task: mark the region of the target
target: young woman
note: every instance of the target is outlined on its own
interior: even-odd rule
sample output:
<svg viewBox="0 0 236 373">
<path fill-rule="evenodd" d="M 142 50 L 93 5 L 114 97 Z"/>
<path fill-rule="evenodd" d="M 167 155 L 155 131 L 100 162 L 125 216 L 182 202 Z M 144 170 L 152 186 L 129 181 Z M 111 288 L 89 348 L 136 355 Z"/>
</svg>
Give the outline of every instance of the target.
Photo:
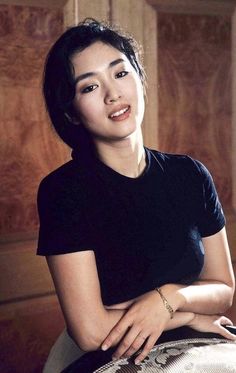
<svg viewBox="0 0 236 373">
<path fill-rule="evenodd" d="M 203 164 L 187 156 L 166 154 L 144 147 L 141 129 L 145 104 L 144 98 L 145 76 L 136 44 L 133 39 L 110 27 L 93 20 L 87 20 L 68 30 L 59 38 L 50 51 L 45 65 L 44 95 L 51 121 L 62 140 L 72 148 L 72 160 L 50 174 L 40 184 L 38 198 L 40 225 L 38 254 L 46 256 L 51 273 L 70 335 L 83 351 L 106 350 L 115 346 L 113 358 L 128 357 L 139 351 L 134 362 L 140 363 L 167 330 L 175 329 L 177 337 L 181 326 L 188 326 L 192 329 L 217 333 L 230 340 L 236 337 L 222 326 L 232 322 L 222 315 L 231 305 L 234 292 L 234 279 L 225 229 L 225 220 L 211 176 Z"/>
</svg>

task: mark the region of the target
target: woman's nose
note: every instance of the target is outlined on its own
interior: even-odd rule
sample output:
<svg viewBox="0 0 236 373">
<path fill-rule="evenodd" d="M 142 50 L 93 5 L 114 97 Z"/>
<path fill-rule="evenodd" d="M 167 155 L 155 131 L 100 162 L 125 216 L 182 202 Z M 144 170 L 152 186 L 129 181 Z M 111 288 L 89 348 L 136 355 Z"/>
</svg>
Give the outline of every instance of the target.
<svg viewBox="0 0 236 373">
<path fill-rule="evenodd" d="M 121 96 L 120 92 L 113 87 L 113 88 L 110 87 L 107 91 L 105 96 L 105 100 L 104 100 L 106 104 L 111 104 L 117 101 L 121 98 Z"/>
</svg>

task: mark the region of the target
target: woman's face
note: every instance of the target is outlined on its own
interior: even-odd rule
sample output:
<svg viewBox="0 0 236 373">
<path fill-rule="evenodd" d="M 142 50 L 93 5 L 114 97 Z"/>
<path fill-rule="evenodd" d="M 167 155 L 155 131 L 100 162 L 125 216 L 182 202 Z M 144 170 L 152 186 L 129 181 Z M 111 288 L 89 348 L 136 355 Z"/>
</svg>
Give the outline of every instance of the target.
<svg viewBox="0 0 236 373">
<path fill-rule="evenodd" d="M 143 119 L 144 111 L 144 100 L 143 87 L 140 79 L 137 73 L 123 53 L 109 45 L 100 42 L 96 42 L 84 50 L 73 55 L 71 60 L 74 67 L 76 84 L 76 94 L 73 102 L 76 113 L 79 119 L 90 133 L 95 141 L 119 141 L 128 137 L 140 128 Z"/>
</svg>

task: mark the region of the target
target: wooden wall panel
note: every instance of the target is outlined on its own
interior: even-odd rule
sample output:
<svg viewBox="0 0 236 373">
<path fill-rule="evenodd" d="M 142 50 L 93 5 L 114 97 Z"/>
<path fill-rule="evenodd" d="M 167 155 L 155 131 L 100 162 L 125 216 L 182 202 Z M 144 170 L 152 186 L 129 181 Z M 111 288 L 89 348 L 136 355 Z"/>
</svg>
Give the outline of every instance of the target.
<svg viewBox="0 0 236 373">
<path fill-rule="evenodd" d="M 44 59 L 50 46 L 61 33 L 63 28 L 63 10 L 9 5 L 0 5 L 0 161 L 1 165 L 0 174 L 1 183 L 0 188 L 0 344 L 1 348 L 0 371 L 5 373 L 26 372 L 40 373 L 51 346 L 57 336 L 64 326 L 62 315 L 57 301 L 54 294 L 54 287 L 44 258 L 36 257 L 38 218 L 36 206 L 36 198 L 38 186 L 41 179 L 51 171 L 67 160 L 69 154 L 68 149 L 57 137 L 52 129 L 46 114 L 41 92 L 41 85 Z M 29 241 L 30 236 L 35 240 Z"/>
<path fill-rule="evenodd" d="M 143 13 L 145 5 L 146 5 L 144 1 L 128 0 L 112 0 L 111 7 L 111 19 L 112 23 L 122 26 L 126 31 L 131 33 L 140 44 L 143 45 L 143 41 L 144 37 L 143 32 L 143 26 L 144 20 Z"/>
<path fill-rule="evenodd" d="M 38 242 L 32 241 L 17 242 L 2 246 L 0 252 L 0 305 L 10 302 L 15 302 L 29 298 L 44 296 L 50 293 L 54 294 L 54 289 L 48 269 L 46 266 L 46 261 L 44 257 L 35 256 L 35 249 Z"/>
<path fill-rule="evenodd" d="M 9 5 L 17 5 L 29 7 L 40 7 L 50 9 L 48 8 L 53 8 L 62 9 L 65 4 L 66 4 L 67 0 L 39 0 L 41 1 L 35 0 L 0 0 L 0 4 Z"/>
<path fill-rule="evenodd" d="M 226 208 L 231 206 L 232 192 L 232 181 L 231 170 L 232 166 L 231 127 L 231 19 L 227 16 L 197 16 L 158 13 L 159 32 L 158 36 L 159 50 L 159 118 L 160 123 L 158 137 L 161 150 L 176 153 L 186 153 L 204 162 L 212 172 L 222 201 Z"/>
<path fill-rule="evenodd" d="M 233 196 L 232 199 L 232 204 L 234 208 L 235 213 L 236 211 L 236 7 L 235 10 L 232 16 L 232 53 L 231 51 L 232 59 L 232 182 L 233 180 L 232 187 Z M 235 231 L 236 233 L 236 228 Z"/>
<path fill-rule="evenodd" d="M 231 15 L 234 9 L 235 5 L 235 1 L 233 0 L 174 0 L 147 0 L 148 4 L 155 6 L 158 12 L 165 12 L 179 14 L 194 14 L 207 15 L 205 14 L 212 15 Z"/>
<path fill-rule="evenodd" d="M 159 125 L 158 116 L 158 108 L 159 104 L 158 99 L 158 47 L 157 40 L 158 34 L 157 19 L 157 15 L 154 9 L 146 4 L 144 8 L 143 15 L 144 18 L 143 31 L 144 63 L 145 71 L 147 75 L 147 88 L 146 105 L 143 129 L 144 141 L 145 145 L 149 147 L 154 149 L 158 149 L 159 147 L 158 129 Z"/>
<path fill-rule="evenodd" d="M 158 118 L 157 81 L 157 19 L 156 12 L 146 1 L 124 0 L 112 0 L 111 17 L 112 22 L 121 26 L 129 33 L 134 36 L 143 49 L 143 55 L 144 65 L 148 80 L 147 81 L 147 96 L 144 121 L 143 124 L 143 133 L 145 145 L 151 148 L 157 148 L 158 142 L 157 133 L 158 123 L 157 125 Z"/>
<path fill-rule="evenodd" d="M 5 373 L 42 373 L 44 363 L 46 360 L 50 349 L 56 339 L 65 326 L 62 314 L 56 298 L 51 296 L 38 299 L 29 299 L 14 305 L 10 304 L 1 306 L 0 321 L 0 343 L 1 349 L 0 368 L 0 372 Z"/>
<path fill-rule="evenodd" d="M 48 172 L 66 160 L 68 151 L 56 137 L 51 129 L 47 119 L 41 93 L 41 84 L 44 60 L 50 45 L 62 31 L 62 13 L 58 10 L 49 10 L 41 8 L 0 5 L 1 28 L 0 39 L 0 125 L 1 136 L 0 161 L 2 166 L 0 172 L 1 183 L 0 204 L 1 213 L 0 222 L 0 238 L 3 240 L 17 234 L 37 231 L 38 221 L 36 206 L 36 195 L 39 182 Z"/>
<path fill-rule="evenodd" d="M 100 20 L 105 21 L 109 20 L 110 14 L 109 0 L 100 0 L 99 2 L 95 1 L 77 0 L 77 8 L 78 16 L 80 21 L 87 17 L 91 17 Z"/>
<path fill-rule="evenodd" d="M 101 21 L 109 21 L 110 17 L 110 4 L 109 0 L 92 1 L 82 0 L 69 0 L 66 4 L 64 8 L 64 20 L 65 28 L 76 24 L 84 19 L 88 17 L 90 18 L 94 18 Z"/>
</svg>

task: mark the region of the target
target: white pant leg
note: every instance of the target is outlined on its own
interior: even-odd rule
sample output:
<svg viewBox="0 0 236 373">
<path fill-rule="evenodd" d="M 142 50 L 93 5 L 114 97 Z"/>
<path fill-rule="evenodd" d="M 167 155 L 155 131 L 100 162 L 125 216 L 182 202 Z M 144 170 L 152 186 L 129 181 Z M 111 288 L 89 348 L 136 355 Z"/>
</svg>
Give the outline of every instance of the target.
<svg viewBox="0 0 236 373">
<path fill-rule="evenodd" d="M 80 349 L 70 337 L 65 329 L 60 335 L 54 344 L 51 349 L 43 370 L 43 373 L 59 373 L 73 362 L 86 353 Z"/>
</svg>

